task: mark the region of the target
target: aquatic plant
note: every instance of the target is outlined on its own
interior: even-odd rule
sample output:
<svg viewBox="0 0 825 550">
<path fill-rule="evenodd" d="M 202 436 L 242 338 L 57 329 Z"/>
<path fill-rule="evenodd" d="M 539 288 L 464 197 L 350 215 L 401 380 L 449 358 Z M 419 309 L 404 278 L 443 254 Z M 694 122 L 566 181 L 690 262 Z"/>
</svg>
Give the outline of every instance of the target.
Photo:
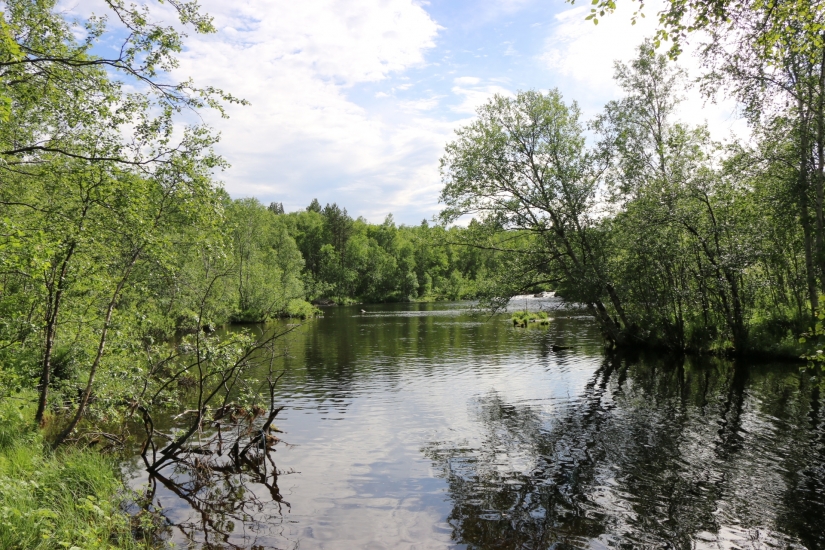
<svg viewBox="0 0 825 550">
<path fill-rule="evenodd" d="M 550 324 L 550 319 L 548 313 L 544 311 L 525 311 L 519 312 L 514 312 L 511 318 L 514 326 L 525 328 L 532 323 L 537 325 L 546 326 Z"/>
</svg>

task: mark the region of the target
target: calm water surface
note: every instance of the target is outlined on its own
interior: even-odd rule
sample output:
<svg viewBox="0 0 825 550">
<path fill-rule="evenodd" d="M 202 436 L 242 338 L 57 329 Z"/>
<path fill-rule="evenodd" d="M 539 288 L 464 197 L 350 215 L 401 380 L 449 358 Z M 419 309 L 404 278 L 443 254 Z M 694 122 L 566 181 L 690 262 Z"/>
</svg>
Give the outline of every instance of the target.
<svg viewBox="0 0 825 550">
<path fill-rule="evenodd" d="M 819 389 L 793 365 L 754 365 L 655 357 L 606 356 L 594 323 L 573 311 L 556 311 L 549 327 L 514 328 L 505 318 L 471 313 L 465 304 L 369 305 L 367 314 L 359 314 L 361 306 L 326 309 L 324 318 L 309 321 L 290 340 L 278 399 L 287 406 L 277 421 L 284 441 L 273 454 L 282 502 L 273 502 L 269 491 L 249 478 L 216 488 L 226 514 L 199 511 L 173 488 L 158 484 L 155 499 L 170 522 L 170 538 L 179 545 L 212 548 L 390 549 L 423 548 L 533 549 L 546 548 L 825 548 L 825 426 Z M 257 495 L 261 503 L 239 510 L 233 501 Z M 147 481 L 134 461 L 129 463 L 136 488 Z M 554 301 L 529 300 L 530 307 L 556 308 Z"/>
</svg>

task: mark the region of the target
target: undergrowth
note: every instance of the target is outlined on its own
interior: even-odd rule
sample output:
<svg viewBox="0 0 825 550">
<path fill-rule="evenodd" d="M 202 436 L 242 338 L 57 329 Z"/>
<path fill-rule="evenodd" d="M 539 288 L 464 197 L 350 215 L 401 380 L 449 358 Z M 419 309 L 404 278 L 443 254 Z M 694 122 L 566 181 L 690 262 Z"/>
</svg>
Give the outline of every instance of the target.
<svg viewBox="0 0 825 550">
<path fill-rule="evenodd" d="M 146 548 L 133 539 L 129 516 L 120 509 L 123 486 L 113 461 L 92 450 L 69 449 L 53 452 L 46 447 L 39 430 L 25 419 L 33 417 L 29 407 L 7 397 L 0 402 L 0 548 L 11 550 L 66 549 L 70 550 L 114 548 L 125 549 Z"/>
</svg>

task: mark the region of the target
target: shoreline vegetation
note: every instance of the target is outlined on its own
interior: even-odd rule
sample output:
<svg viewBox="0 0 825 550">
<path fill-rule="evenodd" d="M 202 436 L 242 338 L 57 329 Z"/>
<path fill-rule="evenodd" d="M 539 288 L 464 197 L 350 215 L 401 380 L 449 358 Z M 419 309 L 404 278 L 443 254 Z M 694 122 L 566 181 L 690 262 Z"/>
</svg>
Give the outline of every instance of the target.
<svg viewBox="0 0 825 550">
<path fill-rule="evenodd" d="M 755 123 L 753 143 L 714 143 L 705 125 L 692 126 L 678 120 L 678 106 L 688 82 L 685 73 L 646 42 L 631 63 L 616 63 L 615 78 L 626 97 L 608 104 L 603 113 L 588 123 L 583 122 L 576 102 L 566 102 L 557 90 L 520 92 L 513 97 L 496 96 L 479 108 L 477 120 L 458 130 L 441 161 L 443 224 L 471 215 L 466 245 L 499 249 L 495 283 L 481 299 L 502 307 L 507 301 L 496 297 L 519 293 L 533 284 L 551 284 L 566 300 L 584 305 L 600 327 L 607 343 L 615 347 L 648 347 L 686 353 L 711 353 L 721 355 L 792 357 L 808 354 L 822 333 L 816 322 L 825 272 L 814 260 L 825 256 L 825 225 L 813 229 L 808 203 L 822 209 L 822 163 L 793 168 L 798 146 L 789 113 Z M 585 138 L 586 129 L 595 134 L 592 145 Z M 825 132 L 809 138 L 825 141 Z"/>
<path fill-rule="evenodd" d="M 137 540 L 135 535 L 140 526 L 140 516 L 133 517 L 126 513 L 123 504 L 128 498 L 114 458 L 91 448 L 67 448 L 52 452 L 45 443 L 43 433 L 31 420 L 33 411 L 29 401 L 6 399 L 0 402 L 0 548 L 33 550 L 57 548 L 100 549 L 114 548 L 129 550 L 153 547 Z"/>
<path fill-rule="evenodd" d="M 188 32 L 215 33 L 215 25 L 193 0 L 171 0 L 179 25 L 156 22 L 152 7 L 106 1 L 104 16 L 69 21 L 55 1 L 6 0 L 0 18 L 0 484 L 0 542 L 10 548 L 134 547 L 124 513 L 117 508 L 121 486 L 111 463 L 96 448 L 115 453 L 137 443 L 147 470 L 154 475 L 210 475 L 217 471 L 258 475 L 281 502 L 268 453 L 277 442 L 274 363 L 293 324 L 262 340 L 254 325 L 282 317 L 307 319 L 317 314 L 315 304 L 475 299 L 494 312 L 506 306 L 508 296 L 554 290 L 570 304 L 582 304 L 600 327 L 608 348 L 646 347 L 676 353 L 805 358 L 811 375 L 825 372 L 825 316 L 820 295 L 825 291 L 825 18 L 821 3 L 670 0 L 661 15 L 659 35 L 639 47 L 634 61 L 615 65 L 615 81 L 624 94 L 589 122 L 557 89 L 491 97 L 446 146 L 440 165 L 443 210 L 436 220 L 398 226 L 390 214 L 380 225 L 352 217 L 335 202 L 286 213 L 282 203 L 230 197 L 215 176 L 229 164 L 213 150 L 219 136 L 205 124 L 187 125 L 178 114 L 247 104 L 227 91 L 171 79 Z M 689 79 L 674 60 L 688 34 L 697 29 L 709 31 L 699 50 L 704 73 L 695 77 L 710 99 L 725 92 L 737 100 L 751 131 L 750 141 L 715 142 L 706 126 L 682 121 L 678 107 Z M 232 449 L 220 462 L 194 443 L 218 425 L 218 442 Z M 553 322 L 536 313 L 513 316 L 517 327 Z M 615 0 L 597 0 L 591 20 L 614 10 Z M 107 26 L 108 17 L 130 28 L 127 35 Z M 670 57 L 656 49 L 670 39 Z"/>
<path fill-rule="evenodd" d="M 514 312 L 511 317 L 511 320 L 514 326 L 518 327 L 525 328 L 533 324 L 537 326 L 547 326 L 550 324 L 551 320 L 547 312 L 541 311 L 534 312 L 524 310 L 526 311 Z"/>
</svg>

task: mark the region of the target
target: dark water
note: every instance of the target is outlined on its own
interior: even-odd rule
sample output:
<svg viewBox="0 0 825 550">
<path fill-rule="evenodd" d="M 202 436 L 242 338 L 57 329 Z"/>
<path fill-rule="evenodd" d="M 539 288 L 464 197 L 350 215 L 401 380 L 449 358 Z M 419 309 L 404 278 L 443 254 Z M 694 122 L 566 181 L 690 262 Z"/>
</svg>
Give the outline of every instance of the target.
<svg viewBox="0 0 825 550">
<path fill-rule="evenodd" d="M 291 340 L 278 400 L 288 406 L 278 418 L 284 441 L 271 456 L 278 469 L 277 495 L 254 480 L 228 476 L 210 489 L 221 505 L 203 513 L 191 497 L 203 488 L 195 484 L 183 489 L 156 482 L 155 503 L 163 506 L 171 539 L 184 548 L 190 540 L 209 548 L 473 548 L 484 549 L 593 548 L 825 548 L 825 424 L 819 387 L 795 365 L 755 365 L 656 357 L 606 356 L 592 321 L 574 312 L 557 311 L 549 327 L 514 328 L 505 318 L 472 314 L 461 304 L 406 304 L 369 307 L 363 316 L 358 307 L 328 309 L 324 318 L 308 322 Z M 147 482 L 146 476 L 133 466 L 135 487 Z M 554 306 L 550 300 L 532 306 Z"/>
</svg>

